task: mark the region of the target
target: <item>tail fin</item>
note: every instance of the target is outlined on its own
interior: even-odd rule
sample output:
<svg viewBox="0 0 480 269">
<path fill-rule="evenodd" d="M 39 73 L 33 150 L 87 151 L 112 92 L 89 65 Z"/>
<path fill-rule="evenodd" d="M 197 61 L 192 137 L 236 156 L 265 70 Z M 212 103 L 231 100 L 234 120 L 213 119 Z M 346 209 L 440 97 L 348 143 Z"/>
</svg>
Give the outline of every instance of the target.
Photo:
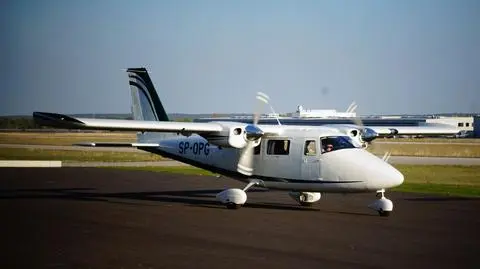
<svg viewBox="0 0 480 269">
<path fill-rule="evenodd" d="M 129 68 L 127 70 L 132 97 L 132 112 L 134 120 L 159 121 L 169 121 L 169 119 L 162 104 L 146 69 L 144 68 Z"/>
</svg>

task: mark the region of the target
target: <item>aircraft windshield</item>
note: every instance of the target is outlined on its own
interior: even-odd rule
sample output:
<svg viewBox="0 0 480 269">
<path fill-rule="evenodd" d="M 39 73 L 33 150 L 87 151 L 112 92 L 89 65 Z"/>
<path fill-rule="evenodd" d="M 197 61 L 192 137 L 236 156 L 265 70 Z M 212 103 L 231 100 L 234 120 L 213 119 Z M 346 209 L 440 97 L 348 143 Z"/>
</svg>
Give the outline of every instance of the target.
<svg viewBox="0 0 480 269">
<path fill-rule="evenodd" d="M 329 137 L 322 137 L 321 139 L 322 153 L 326 153 L 332 151 L 348 148 L 355 148 L 355 147 L 350 137 L 346 136 L 331 136 Z"/>
</svg>

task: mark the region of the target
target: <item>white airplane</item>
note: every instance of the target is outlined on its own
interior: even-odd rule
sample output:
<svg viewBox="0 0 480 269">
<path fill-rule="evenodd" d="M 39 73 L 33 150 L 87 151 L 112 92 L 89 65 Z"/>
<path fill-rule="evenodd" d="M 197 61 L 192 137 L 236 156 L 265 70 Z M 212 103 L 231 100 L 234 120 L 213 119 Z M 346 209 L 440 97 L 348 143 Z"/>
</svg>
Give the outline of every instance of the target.
<svg viewBox="0 0 480 269">
<path fill-rule="evenodd" d="M 60 114 L 43 112 L 33 112 L 34 118 L 42 124 L 72 129 L 83 129 L 137 131 L 137 143 L 87 143 L 81 145 L 96 147 L 133 147 L 182 162 L 245 182 L 246 186 L 242 189 L 234 188 L 227 189 L 217 194 L 216 198 L 228 208 L 238 208 L 247 202 L 247 192 L 253 186 L 289 191 L 290 196 L 301 205 L 308 206 L 320 200 L 322 193 L 350 193 L 377 192 L 378 198 L 368 206 L 383 216 L 387 216 L 393 211 L 393 202 L 384 196 L 385 189 L 396 187 L 403 183 L 404 177 L 401 173 L 387 162 L 387 155 L 381 159 L 355 144 L 352 138 L 334 127 L 310 126 L 258 125 L 258 113 L 252 124 L 233 122 L 209 122 L 205 123 L 168 121 L 168 117 L 145 68 L 131 68 L 127 70 L 131 90 L 133 120 L 78 118 Z M 257 99 L 266 103 L 269 97 L 259 92 Z"/>
</svg>

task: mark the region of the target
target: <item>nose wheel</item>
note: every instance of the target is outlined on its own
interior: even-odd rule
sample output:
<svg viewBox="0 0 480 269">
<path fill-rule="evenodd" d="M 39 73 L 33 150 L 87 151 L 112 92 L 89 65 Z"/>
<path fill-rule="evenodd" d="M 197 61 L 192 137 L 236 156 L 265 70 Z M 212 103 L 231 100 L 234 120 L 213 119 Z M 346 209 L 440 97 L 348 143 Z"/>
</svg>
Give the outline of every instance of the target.
<svg viewBox="0 0 480 269">
<path fill-rule="evenodd" d="M 380 197 L 375 202 L 371 203 L 368 207 L 378 212 L 379 215 L 385 217 L 390 215 L 393 210 L 393 202 L 387 198 L 385 196 L 385 190 L 383 189 L 378 191 L 377 192 L 377 197 Z"/>
</svg>

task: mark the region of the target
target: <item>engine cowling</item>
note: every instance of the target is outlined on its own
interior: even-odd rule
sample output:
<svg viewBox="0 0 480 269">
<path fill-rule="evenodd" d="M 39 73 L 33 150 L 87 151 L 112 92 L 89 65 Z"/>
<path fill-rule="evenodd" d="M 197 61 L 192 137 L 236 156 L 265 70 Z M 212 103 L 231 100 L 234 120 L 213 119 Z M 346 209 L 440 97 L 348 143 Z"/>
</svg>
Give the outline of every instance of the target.
<svg viewBox="0 0 480 269">
<path fill-rule="evenodd" d="M 241 148 L 245 147 L 249 141 L 254 142 L 254 146 L 256 146 L 260 143 L 261 137 L 264 133 L 259 128 L 254 125 L 231 125 L 227 126 L 224 126 L 224 132 L 219 136 L 204 136 L 209 142 L 218 146 L 226 147 Z"/>
<path fill-rule="evenodd" d="M 366 148 L 368 144 L 378 137 L 378 135 L 373 129 L 366 127 L 362 129 L 352 128 L 347 131 L 347 134 L 355 141 L 361 146 Z"/>
</svg>

